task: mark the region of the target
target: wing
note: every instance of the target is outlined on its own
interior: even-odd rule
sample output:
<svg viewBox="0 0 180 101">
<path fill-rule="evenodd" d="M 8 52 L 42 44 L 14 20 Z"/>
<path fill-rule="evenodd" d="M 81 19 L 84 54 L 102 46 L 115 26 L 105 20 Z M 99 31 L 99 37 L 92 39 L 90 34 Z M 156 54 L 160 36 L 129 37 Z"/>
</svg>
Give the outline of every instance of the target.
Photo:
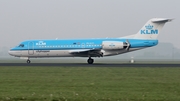
<svg viewBox="0 0 180 101">
<path fill-rule="evenodd" d="M 101 49 L 80 49 L 76 50 L 70 50 L 69 53 L 75 55 L 73 56 L 87 57 L 103 57 L 103 52 L 102 54 Z"/>
</svg>

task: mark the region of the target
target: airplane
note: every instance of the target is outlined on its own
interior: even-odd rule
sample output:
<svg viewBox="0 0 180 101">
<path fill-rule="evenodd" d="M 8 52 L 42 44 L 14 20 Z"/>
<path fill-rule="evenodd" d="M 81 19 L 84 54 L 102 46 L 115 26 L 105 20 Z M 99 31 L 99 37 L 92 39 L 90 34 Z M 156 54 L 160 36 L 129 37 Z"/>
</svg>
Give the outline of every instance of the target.
<svg viewBox="0 0 180 101">
<path fill-rule="evenodd" d="M 148 20 L 146 24 L 139 30 L 137 34 L 135 34 L 123 37 L 115 38 L 103 38 L 83 39 L 66 39 L 58 40 L 60 39 L 48 40 L 29 40 L 21 42 L 18 46 L 15 47 L 10 49 L 8 53 L 13 56 L 18 57 L 22 59 L 27 59 L 27 63 L 31 63 L 30 58 L 34 58 L 55 57 L 86 57 L 88 58 L 87 63 L 89 64 L 93 64 L 95 60 L 91 58 L 94 57 L 100 57 L 117 55 L 142 49 L 150 47 L 155 46 L 159 43 L 158 42 L 157 38 L 159 34 L 166 22 L 170 22 L 174 19 L 164 18 L 153 18 L 149 20 Z"/>
</svg>

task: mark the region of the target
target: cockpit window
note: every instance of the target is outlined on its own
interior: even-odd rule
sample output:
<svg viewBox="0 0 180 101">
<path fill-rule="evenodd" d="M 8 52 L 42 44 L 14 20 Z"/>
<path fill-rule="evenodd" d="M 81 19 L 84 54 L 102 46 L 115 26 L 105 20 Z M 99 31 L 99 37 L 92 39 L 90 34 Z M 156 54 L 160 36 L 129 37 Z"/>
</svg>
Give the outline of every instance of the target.
<svg viewBox="0 0 180 101">
<path fill-rule="evenodd" d="M 21 44 L 17 47 L 24 47 L 24 44 Z"/>
</svg>

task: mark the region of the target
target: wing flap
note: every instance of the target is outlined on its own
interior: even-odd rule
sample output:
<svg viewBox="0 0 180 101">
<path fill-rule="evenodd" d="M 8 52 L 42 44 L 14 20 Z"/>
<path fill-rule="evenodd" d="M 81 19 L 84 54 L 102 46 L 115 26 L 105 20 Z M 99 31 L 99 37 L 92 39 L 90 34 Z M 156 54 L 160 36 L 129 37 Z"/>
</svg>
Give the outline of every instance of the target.
<svg viewBox="0 0 180 101">
<path fill-rule="evenodd" d="M 80 49 L 76 50 L 71 50 L 68 52 L 72 54 L 75 53 L 79 53 L 91 51 L 93 49 Z"/>
</svg>

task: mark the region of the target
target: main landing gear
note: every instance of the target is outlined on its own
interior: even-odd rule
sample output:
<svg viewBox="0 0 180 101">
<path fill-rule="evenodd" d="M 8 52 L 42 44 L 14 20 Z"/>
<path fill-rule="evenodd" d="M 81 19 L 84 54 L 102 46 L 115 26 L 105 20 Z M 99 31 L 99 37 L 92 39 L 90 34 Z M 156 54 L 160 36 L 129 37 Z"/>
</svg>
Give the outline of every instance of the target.
<svg viewBox="0 0 180 101">
<path fill-rule="evenodd" d="M 90 56 L 88 60 L 87 59 L 88 64 L 93 64 L 94 60 L 94 58 L 93 60 Z"/>
<path fill-rule="evenodd" d="M 28 64 L 32 62 L 28 59 L 27 62 Z"/>
</svg>

